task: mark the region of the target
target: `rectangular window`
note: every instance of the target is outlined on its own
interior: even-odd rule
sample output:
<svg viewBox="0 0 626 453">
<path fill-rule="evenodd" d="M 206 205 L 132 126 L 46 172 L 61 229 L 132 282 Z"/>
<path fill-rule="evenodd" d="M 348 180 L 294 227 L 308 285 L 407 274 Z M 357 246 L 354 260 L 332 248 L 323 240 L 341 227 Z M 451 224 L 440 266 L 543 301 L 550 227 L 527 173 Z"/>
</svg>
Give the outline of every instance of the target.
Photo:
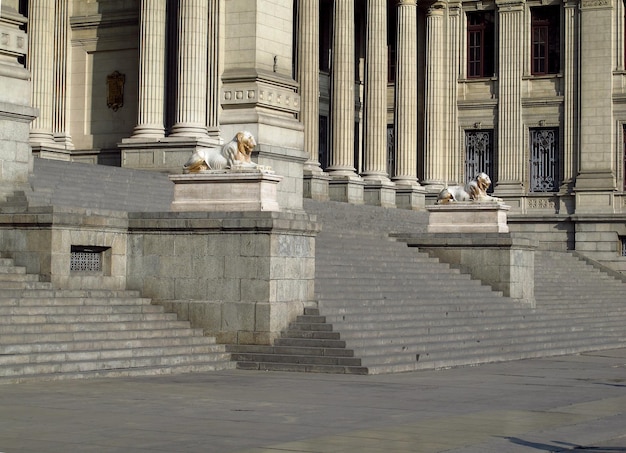
<svg viewBox="0 0 626 453">
<path fill-rule="evenodd" d="M 493 181 L 495 181 L 494 166 L 494 148 L 493 144 L 494 140 L 493 130 L 469 130 L 465 132 L 465 148 L 466 152 L 465 163 L 465 177 L 467 182 L 473 179 L 478 173 L 483 172 L 488 174 Z M 487 191 L 491 193 L 493 190 L 493 184 Z"/>
<path fill-rule="evenodd" d="M 625 236 L 621 236 L 619 237 L 621 248 L 621 256 L 625 256 L 626 258 L 626 238 Z"/>
<path fill-rule="evenodd" d="M 560 10 L 559 6 L 548 6 L 546 7 L 535 7 L 531 8 L 531 54 L 532 65 L 531 70 L 533 75 L 557 74 L 560 70 Z"/>
<path fill-rule="evenodd" d="M 387 173 L 390 177 L 394 176 L 395 168 L 395 133 L 393 124 L 388 124 L 387 127 Z"/>
<path fill-rule="evenodd" d="M 321 166 L 324 170 L 329 165 L 328 144 L 329 137 L 328 130 L 328 117 L 321 115 L 319 118 L 319 141 L 318 158 Z"/>
<path fill-rule="evenodd" d="M 319 4 L 319 17 L 324 19 L 320 20 L 319 29 L 319 68 L 321 72 L 329 73 L 330 69 L 331 50 L 332 36 L 332 29 L 333 7 L 331 0 L 321 0 Z"/>
<path fill-rule="evenodd" d="M 559 145 L 558 140 L 559 134 L 559 130 L 555 128 L 539 128 L 530 130 L 530 166 L 531 192 L 553 192 L 558 191 L 560 182 L 559 179 Z"/>
<path fill-rule="evenodd" d="M 494 13 L 490 11 L 467 12 L 467 78 L 492 77 L 494 74 Z"/>
</svg>

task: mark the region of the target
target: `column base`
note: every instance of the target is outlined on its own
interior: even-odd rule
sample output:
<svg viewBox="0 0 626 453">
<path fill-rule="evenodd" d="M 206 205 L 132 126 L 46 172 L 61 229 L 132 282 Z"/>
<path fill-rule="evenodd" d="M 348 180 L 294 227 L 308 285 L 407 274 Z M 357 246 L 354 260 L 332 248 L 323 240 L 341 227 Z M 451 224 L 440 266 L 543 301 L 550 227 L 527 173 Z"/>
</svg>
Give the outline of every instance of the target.
<svg viewBox="0 0 626 453">
<path fill-rule="evenodd" d="M 360 177 L 356 176 L 333 176 L 329 182 L 329 196 L 330 200 L 335 201 L 346 202 L 359 205 L 364 203 L 364 183 Z"/>
<path fill-rule="evenodd" d="M 364 203 L 368 205 L 378 206 L 392 208 L 396 208 L 396 195 L 395 184 L 389 181 L 367 181 L 366 179 L 364 189 Z"/>
<path fill-rule="evenodd" d="M 421 185 L 415 184 L 417 185 L 396 185 L 396 206 L 401 209 L 417 210 L 421 210 L 425 208 L 425 199 L 426 191 Z"/>
<path fill-rule="evenodd" d="M 310 170 L 305 168 L 303 174 L 303 197 L 319 201 L 327 201 L 330 199 L 329 194 L 329 182 L 331 178 L 328 174 L 321 171 Z"/>
</svg>

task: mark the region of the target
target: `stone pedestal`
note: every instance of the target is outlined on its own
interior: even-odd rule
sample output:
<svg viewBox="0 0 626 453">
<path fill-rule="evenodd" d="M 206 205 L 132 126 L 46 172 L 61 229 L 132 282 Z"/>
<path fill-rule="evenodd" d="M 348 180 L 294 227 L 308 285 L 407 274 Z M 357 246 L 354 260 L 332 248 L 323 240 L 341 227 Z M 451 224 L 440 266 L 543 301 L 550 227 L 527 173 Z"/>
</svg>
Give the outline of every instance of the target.
<svg viewBox="0 0 626 453">
<path fill-rule="evenodd" d="M 256 170 L 241 171 L 223 170 L 208 171 L 204 172 L 178 175 L 170 175 L 170 180 L 175 184 L 174 193 L 174 200 L 171 205 L 172 211 L 279 211 L 280 207 L 277 201 L 277 186 L 283 177 L 277 175 Z"/>
<path fill-rule="evenodd" d="M 427 231 L 430 233 L 508 233 L 509 229 L 507 223 L 507 213 L 510 209 L 510 207 L 501 203 L 458 202 L 456 203 L 437 205 L 431 205 L 426 208 L 429 212 L 429 222 Z"/>
</svg>

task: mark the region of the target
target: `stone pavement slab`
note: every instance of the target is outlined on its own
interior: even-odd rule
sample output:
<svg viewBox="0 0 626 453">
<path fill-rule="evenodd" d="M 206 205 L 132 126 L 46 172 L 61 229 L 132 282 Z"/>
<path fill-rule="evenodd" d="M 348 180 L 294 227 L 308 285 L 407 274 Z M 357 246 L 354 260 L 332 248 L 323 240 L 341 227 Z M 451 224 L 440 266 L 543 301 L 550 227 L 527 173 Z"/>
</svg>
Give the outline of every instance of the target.
<svg viewBox="0 0 626 453">
<path fill-rule="evenodd" d="M 626 348 L 586 354 L 511 362 L 445 370 L 373 376 L 256 372 L 235 370 L 189 375 L 25 383 L 0 385 L 0 453 L 28 452 L 215 452 L 219 453 L 352 452 L 449 452 L 453 453 L 582 452 L 607 453 L 626 452 Z"/>
</svg>

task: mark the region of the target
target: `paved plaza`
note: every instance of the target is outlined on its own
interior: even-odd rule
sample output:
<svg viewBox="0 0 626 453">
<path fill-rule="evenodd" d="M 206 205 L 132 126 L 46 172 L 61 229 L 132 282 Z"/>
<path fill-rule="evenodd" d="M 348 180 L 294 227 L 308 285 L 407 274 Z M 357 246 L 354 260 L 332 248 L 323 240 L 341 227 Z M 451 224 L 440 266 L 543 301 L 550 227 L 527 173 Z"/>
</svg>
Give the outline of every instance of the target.
<svg viewBox="0 0 626 453">
<path fill-rule="evenodd" d="M 216 452 L 220 453 L 351 452 L 437 452 L 472 453 L 558 452 L 565 451 L 605 453 L 626 452 L 626 349 L 544 359 L 537 359 L 437 371 L 371 376 L 254 372 L 234 370 L 190 375 L 26 383 L 0 385 L 0 451 L 7 453 L 106 452 Z"/>
</svg>

